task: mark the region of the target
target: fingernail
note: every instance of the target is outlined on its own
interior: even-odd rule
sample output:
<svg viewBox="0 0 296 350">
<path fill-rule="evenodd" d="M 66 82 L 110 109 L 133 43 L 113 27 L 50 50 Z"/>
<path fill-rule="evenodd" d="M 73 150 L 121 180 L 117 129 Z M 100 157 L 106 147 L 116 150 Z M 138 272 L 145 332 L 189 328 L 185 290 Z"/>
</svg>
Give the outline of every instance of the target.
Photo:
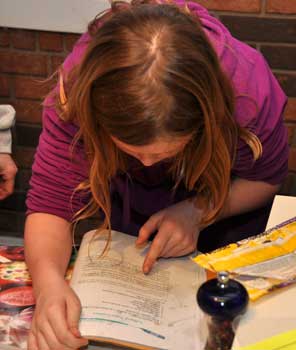
<svg viewBox="0 0 296 350">
<path fill-rule="evenodd" d="M 74 335 L 77 337 L 81 337 L 81 334 L 78 328 L 77 327 L 73 327 L 72 326 L 71 331 L 73 334 Z"/>
<path fill-rule="evenodd" d="M 135 244 L 137 248 L 142 248 L 146 247 L 147 243 L 145 240 L 144 242 L 138 241 L 140 242 L 136 241 Z"/>
</svg>

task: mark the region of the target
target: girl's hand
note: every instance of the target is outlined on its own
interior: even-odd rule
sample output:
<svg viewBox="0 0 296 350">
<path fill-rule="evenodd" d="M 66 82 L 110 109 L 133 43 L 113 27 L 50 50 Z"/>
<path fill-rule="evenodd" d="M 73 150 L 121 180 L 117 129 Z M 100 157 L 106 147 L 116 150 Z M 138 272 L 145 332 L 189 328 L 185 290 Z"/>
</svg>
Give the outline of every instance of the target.
<svg viewBox="0 0 296 350">
<path fill-rule="evenodd" d="M 77 349 L 88 344 L 87 340 L 81 337 L 78 329 L 78 325 L 81 309 L 80 301 L 72 289 L 62 278 L 57 284 L 56 280 L 50 287 L 48 285 L 39 290 L 36 299 L 36 307 L 28 340 L 28 350 L 70 350 Z"/>
<path fill-rule="evenodd" d="M 137 245 L 140 245 L 147 241 L 150 236 L 153 232 L 158 231 L 154 239 L 146 256 L 143 266 L 143 272 L 147 273 L 151 270 L 158 257 L 173 257 L 182 256 L 193 252 L 196 248 L 199 232 L 200 231 L 199 224 L 203 210 L 198 209 L 194 204 L 194 201 L 189 199 L 178 203 L 159 212 L 151 216 L 141 228 L 139 232 L 139 236 L 136 242 Z"/>
<path fill-rule="evenodd" d="M 0 154 L 0 200 L 1 200 L 13 193 L 14 187 L 15 178 L 17 171 L 17 167 L 15 163 L 9 154 L 1 153 Z"/>
</svg>

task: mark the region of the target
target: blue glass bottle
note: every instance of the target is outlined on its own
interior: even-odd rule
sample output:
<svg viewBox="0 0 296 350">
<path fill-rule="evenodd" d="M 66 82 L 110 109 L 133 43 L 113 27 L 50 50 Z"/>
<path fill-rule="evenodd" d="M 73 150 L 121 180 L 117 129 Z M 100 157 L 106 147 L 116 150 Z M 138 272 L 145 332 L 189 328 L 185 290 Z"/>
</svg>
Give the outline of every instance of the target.
<svg viewBox="0 0 296 350">
<path fill-rule="evenodd" d="M 208 315 L 208 335 L 206 344 L 204 350 L 230 350 L 232 345 L 235 333 L 235 328 L 238 316 L 244 313 L 247 307 L 249 298 L 246 289 L 241 283 L 229 278 L 229 274 L 226 272 L 219 272 L 217 278 L 208 281 L 201 285 L 197 293 L 197 301 L 200 309 Z"/>
</svg>

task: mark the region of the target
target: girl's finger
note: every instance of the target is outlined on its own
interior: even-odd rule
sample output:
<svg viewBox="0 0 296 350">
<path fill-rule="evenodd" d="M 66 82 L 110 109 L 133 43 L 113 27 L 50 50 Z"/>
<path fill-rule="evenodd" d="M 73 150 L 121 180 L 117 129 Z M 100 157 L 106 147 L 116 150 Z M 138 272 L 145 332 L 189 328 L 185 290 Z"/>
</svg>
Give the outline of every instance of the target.
<svg viewBox="0 0 296 350">
<path fill-rule="evenodd" d="M 27 339 L 27 350 L 39 350 L 38 347 L 37 341 L 35 336 L 32 331 L 30 331 Z"/>
<path fill-rule="evenodd" d="M 1 187 L 2 191 L 3 191 L 8 195 L 12 193 L 14 189 L 14 179 L 8 179 L 10 180 L 5 180 L 1 185 Z"/>
<path fill-rule="evenodd" d="M 179 257 L 187 255 L 193 252 L 194 250 L 195 249 L 190 249 L 187 247 L 181 250 L 179 246 L 177 246 L 170 251 L 162 255 L 163 258 Z"/>
<path fill-rule="evenodd" d="M 43 332 L 37 332 L 36 337 L 37 342 L 38 346 L 38 350 L 51 350 L 43 334 L 41 333 Z"/>
<path fill-rule="evenodd" d="M 136 245 L 140 245 L 147 241 L 151 235 L 152 234 L 159 229 L 160 222 L 162 218 L 162 214 L 163 213 L 159 212 L 150 217 L 141 228 L 139 231 L 139 235 L 136 241 Z"/>
<path fill-rule="evenodd" d="M 177 248 L 179 244 L 179 242 L 176 242 L 175 237 L 174 239 L 173 234 L 169 234 L 169 232 L 167 235 L 168 239 L 164 247 L 163 248 L 159 257 L 164 257 L 171 256 L 173 255 L 170 255 L 172 250 Z"/>
<path fill-rule="evenodd" d="M 146 274 L 150 272 L 157 259 L 162 256 L 164 249 L 169 241 L 170 239 L 170 235 L 169 235 L 165 232 L 167 231 L 159 230 L 157 234 L 153 240 L 151 245 L 145 258 L 143 265 L 143 272 Z"/>
<path fill-rule="evenodd" d="M 59 342 L 56 335 L 53 330 L 49 323 L 46 323 L 40 330 L 40 331 L 42 334 L 44 339 L 48 345 L 51 350 L 59 349 L 66 350 L 73 350 L 73 349 Z"/>
<path fill-rule="evenodd" d="M 196 248 L 197 243 L 197 239 L 186 237 L 185 234 L 183 239 L 177 238 L 178 239 L 172 238 L 169 243 L 171 243 L 165 246 L 161 256 L 166 258 L 170 257 L 174 257 L 186 255 L 194 251 Z"/>
<path fill-rule="evenodd" d="M 70 330 L 73 335 L 77 338 L 83 342 L 81 346 L 87 345 L 88 341 L 84 338 L 82 338 L 78 328 L 81 311 L 81 305 L 79 300 L 78 297 L 74 297 L 70 299 L 67 299 L 66 310 L 67 323 Z"/>
<path fill-rule="evenodd" d="M 86 345 L 85 339 L 74 336 L 69 327 L 68 324 L 66 312 L 67 307 L 64 302 L 64 305 L 60 305 L 55 308 L 48 316 L 48 320 L 51 327 L 59 342 L 65 346 L 76 349 L 85 345 Z"/>
</svg>

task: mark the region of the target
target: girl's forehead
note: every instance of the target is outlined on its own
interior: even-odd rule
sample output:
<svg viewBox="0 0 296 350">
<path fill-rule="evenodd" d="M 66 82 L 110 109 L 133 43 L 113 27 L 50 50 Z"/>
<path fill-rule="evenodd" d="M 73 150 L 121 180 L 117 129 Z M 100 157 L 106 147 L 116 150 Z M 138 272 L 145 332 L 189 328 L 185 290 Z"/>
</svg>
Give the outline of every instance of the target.
<svg viewBox="0 0 296 350">
<path fill-rule="evenodd" d="M 166 153 L 177 151 L 181 149 L 188 143 L 191 138 L 191 136 L 180 137 L 176 138 L 160 138 L 150 144 L 146 145 L 137 146 L 128 144 L 123 142 L 119 140 L 115 137 L 111 136 L 112 139 L 117 146 L 123 150 L 139 153 L 147 153 L 151 154 Z"/>
</svg>

